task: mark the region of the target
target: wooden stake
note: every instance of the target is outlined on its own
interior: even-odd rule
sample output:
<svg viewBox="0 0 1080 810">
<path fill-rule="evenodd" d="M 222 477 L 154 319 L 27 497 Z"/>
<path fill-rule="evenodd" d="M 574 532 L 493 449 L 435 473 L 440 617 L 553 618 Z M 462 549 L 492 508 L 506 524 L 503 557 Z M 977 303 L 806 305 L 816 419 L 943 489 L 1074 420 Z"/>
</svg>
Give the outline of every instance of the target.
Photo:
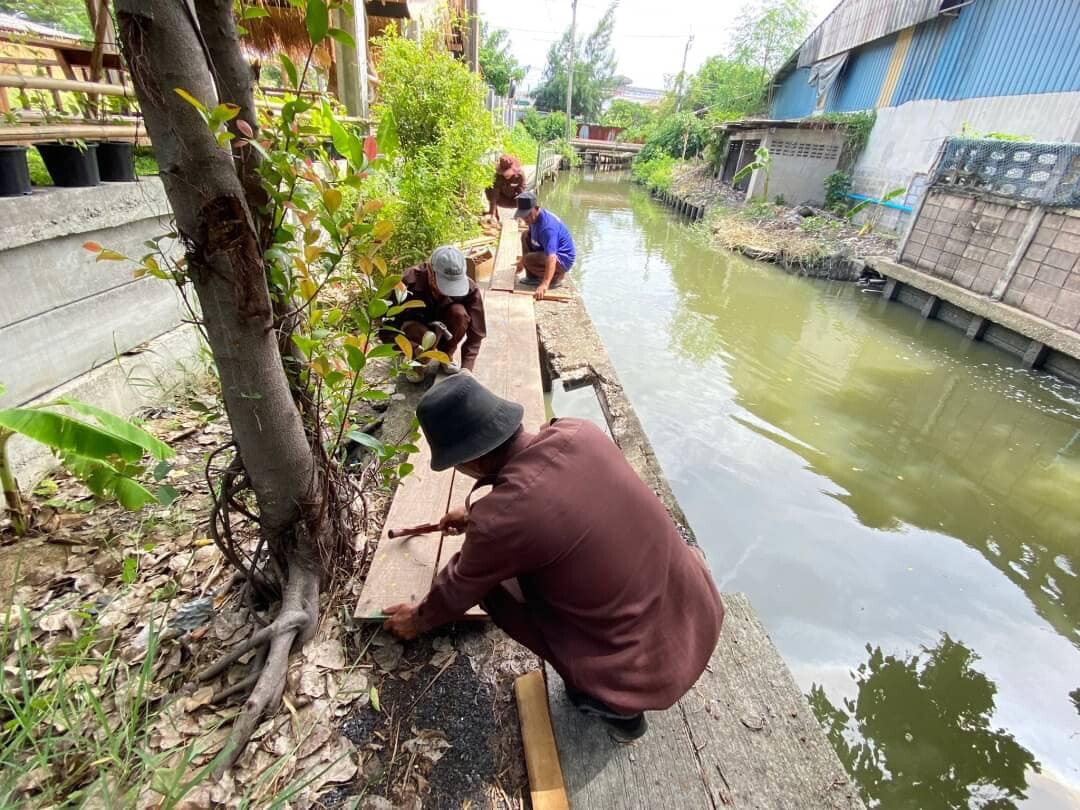
<svg viewBox="0 0 1080 810">
<path fill-rule="evenodd" d="M 548 301 L 564 303 L 568 303 L 574 300 L 572 297 L 548 294 L 545 294 L 543 301 Z M 515 289 L 512 291 L 514 294 L 534 296 L 534 292 L 529 290 L 523 290 Z"/>
<path fill-rule="evenodd" d="M 567 797 L 550 717 L 545 681 L 542 672 L 534 671 L 516 679 L 514 686 L 516 696 L 533 809 L 538 810 L 569 810 L 569 802 Z"/>
</svg>

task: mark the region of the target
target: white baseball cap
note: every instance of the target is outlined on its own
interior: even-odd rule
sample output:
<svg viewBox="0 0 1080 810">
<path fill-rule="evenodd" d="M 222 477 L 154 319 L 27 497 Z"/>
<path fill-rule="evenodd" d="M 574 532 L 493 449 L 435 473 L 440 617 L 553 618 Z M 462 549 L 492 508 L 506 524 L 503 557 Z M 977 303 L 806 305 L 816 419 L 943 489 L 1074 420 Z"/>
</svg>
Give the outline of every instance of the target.
<svg viewBox="0 0 1080 810">
<path fill-rule="evenodd" d="M 468 294 L 470 287 L 466 269 L 466 258 L 462 251 L 450 245 L 445 245 L 437 248 L 430 257 L 430 263 L 434 271 L 438 288 L 444 295 L 452 298 L 464 296 Z"/>
</svg>

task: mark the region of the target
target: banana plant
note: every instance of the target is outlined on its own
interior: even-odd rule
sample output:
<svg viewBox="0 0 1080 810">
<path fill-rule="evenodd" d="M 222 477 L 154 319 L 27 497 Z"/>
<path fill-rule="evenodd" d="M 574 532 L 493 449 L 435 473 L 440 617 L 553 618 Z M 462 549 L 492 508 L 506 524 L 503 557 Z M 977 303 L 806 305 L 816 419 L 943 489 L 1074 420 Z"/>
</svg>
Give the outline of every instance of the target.
<svg viewBox="0 0 1080 810">
<path fill-rule="evenodd" d="M 99 498 L 115 498 L 124 508 L 135 511 L 151 503 L 171 503 L 177 493 L 171 487 L 163 486 L 155 493 L 138 481 L 148 472 L 143 460 L 148 456 L 156 461 L 155 477 L 160 480 L 168 470 L 168 462 L 175 452 L 166 444 L 132 422 L 102 409 L 70 398 L 60 398 L 39 406 L 0 409 L 0 475 L 7 512 L 15 535 L 23 536 L 31 526 L 27 506 L 22 500 L 7 452 L 8 439 L 18 434 L 49 447 L 64 467 L 81 480 Z M 57 410 L 62 408 L 91 420 L 85 421 Z M 0 397 L 5 388 L 0 384 Z"/>
<path fill-rule="evenodd" d="M 755 159 L 747 164 L 732 177 L 732 185 L 735 186 L 745 178 L 757 171 L 763 172 L 764 181 L 763 192 L 764 199 L 768 200 L 769 182 L 772 165 L 772 158 L 766 146 L 759 146 L 755 151 Z"/>
</svg>

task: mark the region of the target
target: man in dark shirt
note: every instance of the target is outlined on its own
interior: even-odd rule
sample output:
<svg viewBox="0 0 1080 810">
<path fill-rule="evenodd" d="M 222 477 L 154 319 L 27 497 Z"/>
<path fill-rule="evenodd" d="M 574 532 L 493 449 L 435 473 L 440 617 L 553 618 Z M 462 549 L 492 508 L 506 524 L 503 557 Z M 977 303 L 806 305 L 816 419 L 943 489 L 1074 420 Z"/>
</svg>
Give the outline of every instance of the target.
<svg viewBox="0 0 1080 810">
<path fill-rule="evenodd" d="M 606 720 L 611 736 L 622 743 L 640 736 L 646 729 L 643 711 L 670 708 L 699 679 L 717 643 L 724 610 L 701 553 L 687 545 L 662 503 L 635 473 L 617 446 L 588 420 L 557 419 L 534 435 L 521 429 L 523 407 L 495 396 L 472 377 L 462 374 L 433 387 L 421 400 L 416 412 L 431 450 L 432 469 L 455 469 L 493 488 L 489 494 L 442 518 L 443 531 L 467 533 L 464 545 L 437 576 L 427 597 L 418 605 L 387 606 L 387 629 L 408 640 L 458 618 L 478 602 L 507 634 L 552 664 L 566 682 L 570 697 L 580 709 Z"/>
<path fill-rule="evenodd" d="M 518 159 L 505 153 L 498 160 L 493 186 L 485 191 L 489 202 L 489 215 L 499 222 L 500 216 L 498 210 L 499 206 L 511 207 L 515 206 L 517 196 L 525 191 L 526 180 L 524 172 Z"/>
<path fill-rule="evenodd" d="M 517 196 L 517 207 L 515 218 L 524 220 L 529 226 L 527 232 L 522 234 L 522 254 L 517 263 L 518 272 L 524 271 L 526 276 L 522 283 L 538 287 L 535 294 L 536 300 L 543 300 L 548 289 L 560 286 L 565 276 L 570 270 L 576 259 L 576 249 L 572 238 L 565 224 L 554 214 L 540 206 L 535 193 L 526 192 Z"/>
<path fill-rule="evenodd" d="M 424 307 L 407 309 L 386 323 L 400 331 L 413 345 L 414 354 L 419 356 L 424 350 L 421 345 L 427 332 L 435 333 L 436 342 L 432 347 L 452 357 L 461 342 L 461 366 L 471 371 L 474 367 L 486 330 L 483 300 L 477 284 L 467 276 L 465 255 L 458 249 L 449 245 L 436 248 L 428 262 L 412 267 L 404 272 L 402 280 L 408 292 L 408 299 L 422 302 Z M 453 374 L 460 370 L 456 364 L 440 364 L 446 373 Z M 423 376 L 410 371 L 409 379 L 417 383 Z M 428 363 L 428 371 L 438 371 L 440 363 Z M 383 332 L 383 339 L 392 340 L 392 333 Z"/>
</svg>

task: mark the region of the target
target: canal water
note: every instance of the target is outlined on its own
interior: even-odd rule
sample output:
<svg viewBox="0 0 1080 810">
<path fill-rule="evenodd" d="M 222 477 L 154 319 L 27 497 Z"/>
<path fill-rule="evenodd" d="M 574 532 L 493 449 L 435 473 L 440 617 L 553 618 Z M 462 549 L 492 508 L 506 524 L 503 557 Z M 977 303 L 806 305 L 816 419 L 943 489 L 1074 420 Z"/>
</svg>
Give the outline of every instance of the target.
<svg viewBox="0 0 1080 810">
<path fill-rule="evenodd" d="M 1080 389 L 1022 369 L 1015 358 L 850 284 L 809 280 L 708 247 L 692 229 L 622 176 L 571 174 L 543 194 L 542 203 L 563 218 L 576 238 L 580 264 L 573 274 L 596 326 L 723 590 L 747 592 L 838 752 L 871 805 L 886 808 L 1076 808 L 1080 800 Z M 566 398 L 570 411 L 588 406 Z"/>
</svg>

